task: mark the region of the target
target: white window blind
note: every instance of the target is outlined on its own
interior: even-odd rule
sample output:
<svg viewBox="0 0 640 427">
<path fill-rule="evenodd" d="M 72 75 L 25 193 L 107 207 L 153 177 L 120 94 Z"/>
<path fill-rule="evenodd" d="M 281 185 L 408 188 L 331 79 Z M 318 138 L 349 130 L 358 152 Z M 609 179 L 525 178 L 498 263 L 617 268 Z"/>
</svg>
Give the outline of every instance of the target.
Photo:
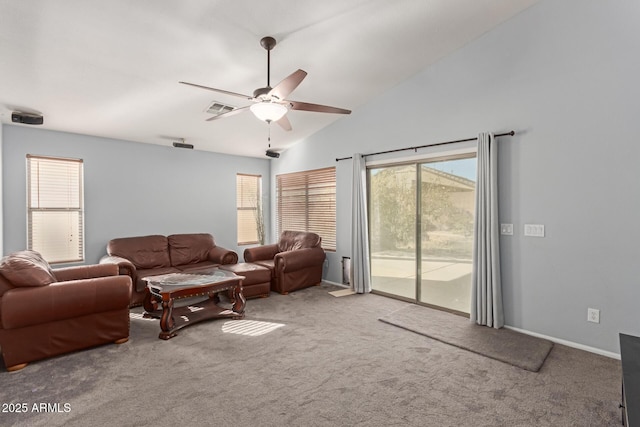
<svg viewBox="0 0 640 427">
<path fill-rule="evenodd" d="M 84 260 L 83 217 L 83 163 L 81 159 L 65 159 L 27 155 L 27 178 L 28 248 L 39 252 L 50 263 L 79 262 Z"/>
<path fill-rule="evenodd" d="M 279 236 L 285 230 L 314 232 L 320 235 L 322 239 L 322 245 L 325 250 L 336 251 L 336 180 L 335 167 L 280 175 L 276 175 L 277 211 L 277 231 Z"/>
<path fill-rule="evenodd" d="M 264 227 L 262 217 L 261 194 L 261 176 L 257 175 L 237 174 L 237 198 L 237 237 L 238 245 L 254 244 L 264 242 Z"/>
</svg>

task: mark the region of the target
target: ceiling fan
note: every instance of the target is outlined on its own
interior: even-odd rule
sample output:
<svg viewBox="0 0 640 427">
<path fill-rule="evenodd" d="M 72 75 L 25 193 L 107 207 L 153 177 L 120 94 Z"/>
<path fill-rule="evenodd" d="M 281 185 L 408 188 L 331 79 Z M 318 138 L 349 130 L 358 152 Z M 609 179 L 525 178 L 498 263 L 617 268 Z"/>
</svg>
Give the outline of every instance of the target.
<svg viewBox="0 0 640 427">
<path fill-rule="evenodd" d="M 276 40 L 272 37 L 263 37 L 260 42 L 261 46 L 267 51 L 267 87 L 255 89 L 252 96 L 187 82 L 180 81 L 179 83 L 250 100 L 254 103 L 248 106 L 235 108 L 231 111 L 208 118 L 207 122 L 236 115 L 245 111 L 249 110 L 259 119 L 268 123 L 277 122 L 285 131 L 290 131 L 292 127 L 286 115 L 289 110 L 293 110 L 340 114 L 350 114 L 351 110 L 317 104 L 295 101 L 286 99 L 289 94 L 294 91 L 306 76 L 306 72 L 300 69 L 294 72 L 272 88 L 270 84 L 270 51 L 276 46 Z"/>
</svg>

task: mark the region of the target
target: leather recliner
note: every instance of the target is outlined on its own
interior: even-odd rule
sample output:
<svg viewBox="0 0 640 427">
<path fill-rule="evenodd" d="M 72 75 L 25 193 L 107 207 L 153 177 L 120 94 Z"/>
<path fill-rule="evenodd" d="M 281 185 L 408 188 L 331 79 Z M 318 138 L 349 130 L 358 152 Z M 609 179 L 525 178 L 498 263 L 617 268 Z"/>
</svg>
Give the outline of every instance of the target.
<svg viewBox="0 0 640 427">
<path fill-rule="evenodd" d="M 7 370 L 12 371 L 22 369 L 30 362 L 78 350 L 112 342 L 120 344 L 127 341 L 129 336 L 129 302 L 131 290 L 131 279 L 127 276 L 118 276 L 118 267 L 114 264 L 76 266 L 52 270 L 37 251 L 19 251 L 4 257 L 0 262 L 0 349 Z"/>
<path fill-rule="evenodd" d="M 264 245 L 245 249 L 244 254 L 245 262 L 257 264 L 269 268 L 272 273 L 272 289 L 282 294 L 320 284 L 322 280 L 323 265 L 326 255 L 321 246 L 321 238 L 317 233 L 293 231 L 284 231 L 277 244 Z"/>
</svg>

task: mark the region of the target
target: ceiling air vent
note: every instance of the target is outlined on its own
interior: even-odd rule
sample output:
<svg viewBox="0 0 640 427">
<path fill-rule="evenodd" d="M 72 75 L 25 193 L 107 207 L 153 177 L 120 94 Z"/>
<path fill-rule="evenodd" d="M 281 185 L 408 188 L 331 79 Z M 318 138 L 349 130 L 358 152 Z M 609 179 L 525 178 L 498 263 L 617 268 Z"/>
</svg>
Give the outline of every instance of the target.
<svg viewBox="0 0 640 427">
<path fill-rule="evenodd" d="M 207 113 L 215 115 L 219 115 L 224 114 L 233 110 L 235 107 L 227 105 L 214 101 L 209 106 L 205 111 Z"/>
</svg>

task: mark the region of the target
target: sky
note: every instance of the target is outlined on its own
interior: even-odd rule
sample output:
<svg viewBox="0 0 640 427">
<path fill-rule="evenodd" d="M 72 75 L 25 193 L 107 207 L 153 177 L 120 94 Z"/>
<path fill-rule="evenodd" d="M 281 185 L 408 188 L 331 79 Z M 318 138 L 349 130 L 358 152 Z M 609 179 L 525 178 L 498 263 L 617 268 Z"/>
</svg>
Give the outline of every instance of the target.
<svg viewBox="0 0 640 427">
<path fill-rule="evenodd" d="M 438 162 L 429 163 L 428 167 L 462 177 L 476 182 L 476 169 L 477 159 L 475 158 L 449 160 Z"/>
</svg>

